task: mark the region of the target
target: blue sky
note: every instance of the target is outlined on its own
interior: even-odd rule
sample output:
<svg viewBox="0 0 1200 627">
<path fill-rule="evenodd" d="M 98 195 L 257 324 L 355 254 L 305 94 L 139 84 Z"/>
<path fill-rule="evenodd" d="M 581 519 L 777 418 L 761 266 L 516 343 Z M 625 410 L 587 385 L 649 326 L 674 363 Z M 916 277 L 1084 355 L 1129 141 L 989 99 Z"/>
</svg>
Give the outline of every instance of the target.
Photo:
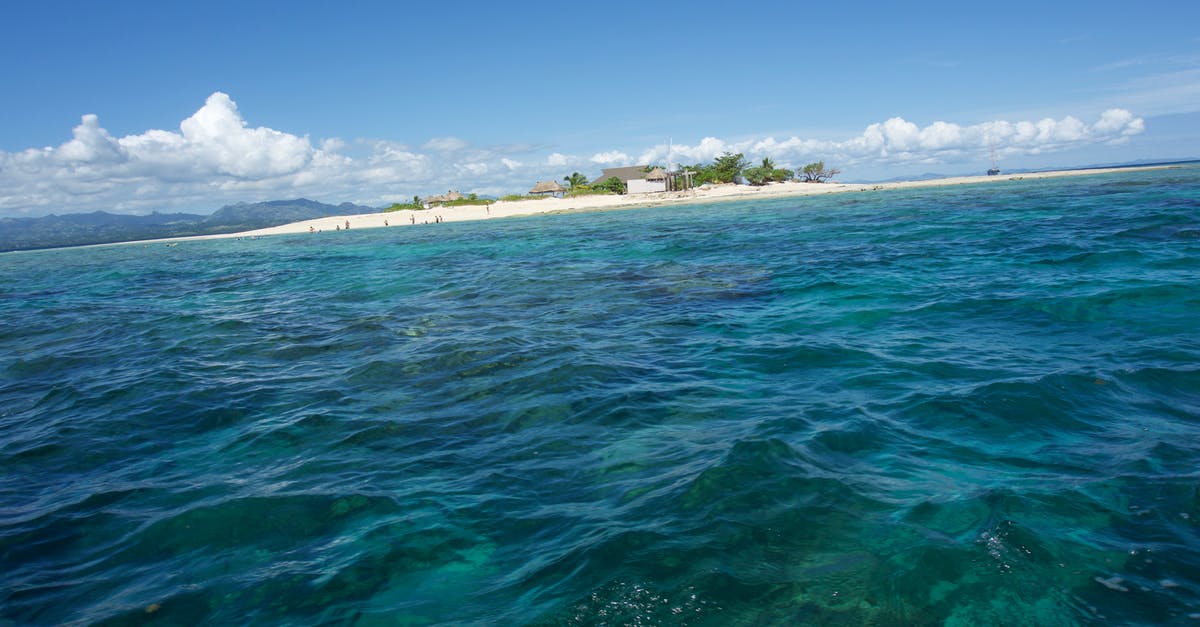
<svg viewBox="0 0 1200 627">
<path fill-rule="evenodd" d="M 618 2 L 573 6 L 562 3 L 230 2 L 41 2 L 7 2 L 0 23 L 0 217 L 88 211 L 209 211 L 229 202 L 299 197 L 377 205 L 450 189 L 492 194 L 526 191 L 534 182 L 579 171 L 594 177 L 601 168 L 665 160 L 668 138 L 677 162 L 707 161 L 726 149 L 795 166 L 820 159 L 843 170 L 842 180 L 876 180 L 927 173 L 976 173 L 988 167 L 989 146 L 995 145 L 1002 168 L 1037 168 L 1135 160 L 1200 157 L 1200 2 L 839 3 L 821 11 L 806 3 Z"/>
</svg>

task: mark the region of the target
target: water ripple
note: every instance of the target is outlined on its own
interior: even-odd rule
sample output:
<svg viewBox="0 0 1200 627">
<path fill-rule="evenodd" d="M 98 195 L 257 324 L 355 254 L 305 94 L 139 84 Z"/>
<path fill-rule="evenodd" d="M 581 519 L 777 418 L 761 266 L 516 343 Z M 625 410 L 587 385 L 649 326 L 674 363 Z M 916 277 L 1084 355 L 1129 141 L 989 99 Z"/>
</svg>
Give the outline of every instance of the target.
<svg viewBox="0 0 1200 627">
<path fill-rule="evenodd" d="M 697 624 L 1180 624 L 1200 613 L 1200 491 L 1200 305 L 1199 170 L 1191 168 L 984 186 L 858 194 L 272 238 L 5 254 L 0 272 L 0 620 L 21 624 L 102 623 Z"/>
</svg>

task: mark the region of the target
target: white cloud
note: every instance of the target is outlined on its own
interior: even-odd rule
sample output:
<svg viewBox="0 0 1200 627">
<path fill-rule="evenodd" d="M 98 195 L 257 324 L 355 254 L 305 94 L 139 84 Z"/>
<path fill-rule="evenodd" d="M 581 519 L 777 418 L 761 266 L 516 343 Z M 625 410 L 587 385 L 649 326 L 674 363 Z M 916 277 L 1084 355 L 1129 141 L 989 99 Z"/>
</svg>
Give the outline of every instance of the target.
<svg viewBox="0 0 1200 627">
<path fill-rule="evenodd" d="M 468 163 L 456 164 L 456 170 L 467 180 L 472 180 L 487 175 L 490 169 L 487 163 L 474 162 Z"/>
<path fill-rule="evenodd" d="M 520 191 L 538 180 L 558 180 L 573 170 L 596 175 L 600 167 L 667 162 L 668 145 L 607 147 L 587 157 L 546 150 L 534 144 L 476 147 L 461 138 L 431 138 L 418 148 L 388 140 L 357 140 L 349 157 L 347 141 L 326 137 L 315 147 L 308 137 L 247 124 L 231 97 L 217 91 L 175 130 L 153 130 L 118 138 L 107 132 L 96 115 L 86 114 L 62 145 L 0 153 L 0 215 L 105 210 L 136 212 L 179 209 L 210 210 L 232 201 L 308 196 L 329 202 L 350 201 L 372 205 L 450 189 L 491 195 Z M 694 144 L 672 144 L 669 159 L 676 164 L 706 163 L 725 152 L 742 152 L 752 161 L 765 155 L 790 168 L 819 158 L 843 168 L 889 169 L 899 165 L 936 164 L 978 160 L 993 147 L 1003 155 L 1042 154 L 1090 145 L 1126 142 L 1146 129 L 1143 119 L 1124 109 L 1108 109 L 1091 123 L 1072 116 L 1031 121 L 994 121 L 965 126 L 941 120 L 922 127 L 899 116 L 866 126 L 860 134 L 839 140 L 792 137 L 756 137 L 733 140 L 706 136 Z"/>
<path fill-rule="evenodd" d="M 796 164 L 809 159 L 820 159 L 850 164 L 869 162 L 882 164 L 909 163 L 945 163 L 987 150 L 993 146 L 1009 154 L 1050 152 L 1084 144 L 1119 141 L 1142 132 L 1145 127 L 1144 120 L 1123 109 L 1111 109 L 1102 113 L 1098 121 L 1090 126 L 1071 115 L 1057 120 L 1048 118 L 1037 121 L 998 121 L 966 126 L 940 121 L 921 127 L 900 117 L 868 125 L 860 135 L 839 141 L 804 139 L 795 137 L 779 140 L 773 137 L 733 142 L 707 137 L 695 145 L 672 145 L 672 160 L 678 163 L 706 162 L 725 152 L 742 152 L 749 157 L 770 156 L 778 162 Z M 641 162 L 663 161 L 666 157 L 666 145 L 659 145 L 642 154 Z"/>
<path fill-rule="evenodd" d="M 706 162 L 727 151 L 738 152 L 740 144 L 729 144 L 719 139 L 711 137 L 704 137 L 695 147 L 676 143 L 669 147 L 664 144 L 657 145 L 643 153 L 638 161 L 644 163 L 658 163 L 666 161 L 669 148 L 671 160 L 677 163 L 689 163 Z"/>
<path fill-rule="evenodd" d="M 345 141 L 339 138 L 325 138 L 320 143 L 320 150 L 327 152 L 338 152 L 343 150 L 347 147 Z"/>
<path fill-rule="evenodd" d="M 594 154 L 589 160 L 593 163 L 603 165 L 623 164 L 628 165 L 631 160 L 627 154 L 616 150 Z"/>
<path fill-rule="evenodd" d="M 452 137 L 445 138 L 435 138 L 428 141 L 422 148 L 440 152 L 453 152 L 462 150 L 470 146 L 466 141 Z"/>
<path fill-rule="evenodd" d="M 101 162 L 115 163 L 127 160 L 127 155 L 118 142 L 104 129 L 99 124 L 98 116 L 90 114 L 82 117 L 81 124 L 73 129 L 73 139 L 64 144 L 56 151 L 55 156 L 63 161 L 88 163 Z"/>
</svg>

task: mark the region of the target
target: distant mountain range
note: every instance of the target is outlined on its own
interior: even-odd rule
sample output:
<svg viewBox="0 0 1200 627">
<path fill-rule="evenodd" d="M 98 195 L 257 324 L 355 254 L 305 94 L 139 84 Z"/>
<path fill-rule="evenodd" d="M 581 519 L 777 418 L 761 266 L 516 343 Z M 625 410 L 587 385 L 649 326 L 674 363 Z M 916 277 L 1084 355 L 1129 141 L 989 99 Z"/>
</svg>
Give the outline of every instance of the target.
<svg viewBox="0 0 1200 627">
<path fill-rule="evenodd" d="M 330 205 L 306 199 L 230 204 L 209 215 L 181 213 L 138 215 L 115 214 L 102 211 L 78 214 L 52 215 L 35 218 L 0 218 L 0 252 L 109 243 L 186 236 L 231 233 L 270 227 L 320 217 L 375 212 L 379 209 L 348 203 Z"/>
</svg>

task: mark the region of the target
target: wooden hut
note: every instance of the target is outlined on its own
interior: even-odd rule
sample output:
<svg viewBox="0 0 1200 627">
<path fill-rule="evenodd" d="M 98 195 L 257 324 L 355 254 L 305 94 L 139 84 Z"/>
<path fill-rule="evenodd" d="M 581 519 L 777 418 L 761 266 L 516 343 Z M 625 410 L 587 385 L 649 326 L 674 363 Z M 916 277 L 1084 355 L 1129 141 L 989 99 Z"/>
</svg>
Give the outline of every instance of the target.
<svg viewBox="0 0 1200 627">
<path fill-rule="evenodd" d="M 559 198 L 563 197 L 566 190 L 556 181 L 540 181 L 529 191 L 529 195 L 534 196 L 551 196 Z"/>
<path fill-rule="evenodd" d="M 466 198 L 462 194 L 451 189 L 447 194 L 427 197 L 424 200 L 425 207 L 429 207 L 443 205 L 449 202 L 460 200 Z"/>
</svg>

